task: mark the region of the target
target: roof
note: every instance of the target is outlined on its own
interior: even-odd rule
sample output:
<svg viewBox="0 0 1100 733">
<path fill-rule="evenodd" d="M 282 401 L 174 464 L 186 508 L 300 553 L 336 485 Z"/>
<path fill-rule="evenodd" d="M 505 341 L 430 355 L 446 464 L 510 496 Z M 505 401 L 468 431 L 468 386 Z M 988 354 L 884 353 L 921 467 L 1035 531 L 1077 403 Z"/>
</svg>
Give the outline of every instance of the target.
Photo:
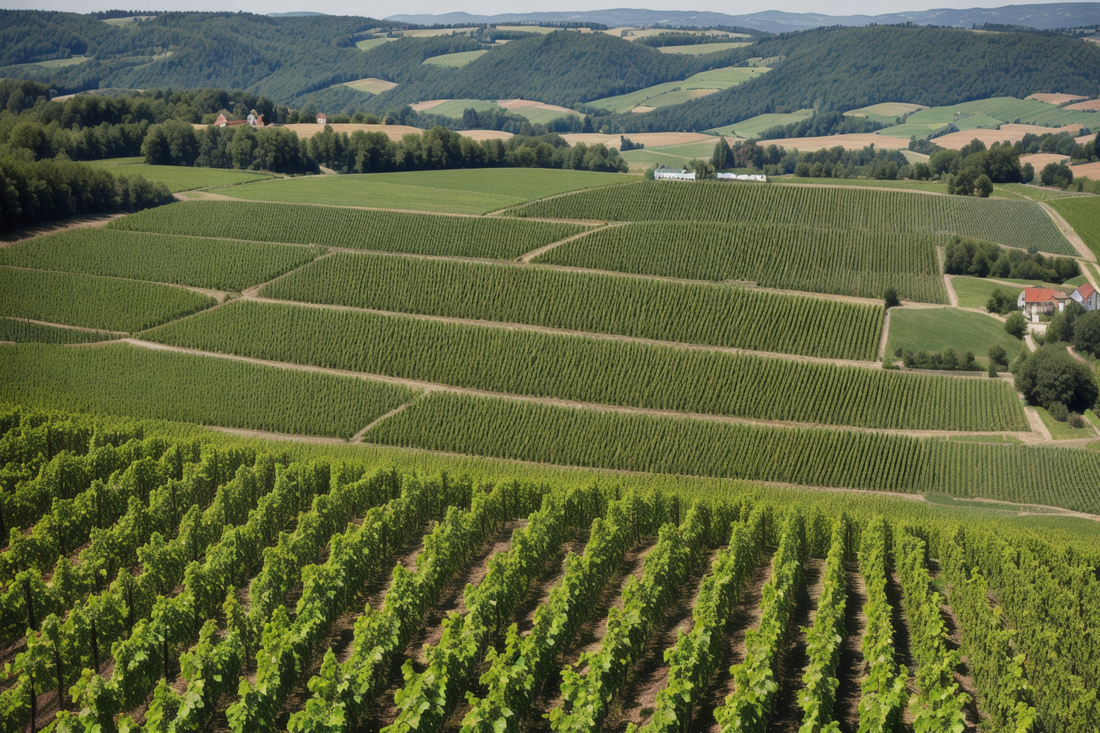
<svg viewBox="0 0 1100 733">
<path fill-rule="evenodd" d="M 1055 293 L 1061 293 L 1050 288 L 1025 288 L 1023 293 L 1025 303 L 1041 303 L 1050 302 L 1056 299 Z M 1064 297 L 1064 294 L 1060 294 Z"/>
<path fill-rule="evenodd" d="M 1075 291 L 1080 295 L 1082 299 L 1087 299 L 1092 293 L 1096 291 L 1092 284 L 1087 282 L 1079 286 Z"/>
</svg>

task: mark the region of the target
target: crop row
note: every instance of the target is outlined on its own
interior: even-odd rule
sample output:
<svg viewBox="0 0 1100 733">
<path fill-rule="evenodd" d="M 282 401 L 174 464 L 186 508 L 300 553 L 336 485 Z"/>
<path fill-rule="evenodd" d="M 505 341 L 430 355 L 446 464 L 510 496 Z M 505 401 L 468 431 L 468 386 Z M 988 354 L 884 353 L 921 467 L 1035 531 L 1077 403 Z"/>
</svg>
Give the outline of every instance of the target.
<svg viewBox="0 0 1100 733">
<path fill-rule="evenodd" d="M 434 392 L 366 433 L 366 442 L 571 466 L 782 482 L 813 486 L 868 489 L 913 493 L 937 493 L 1039 503 L 1092 512 L 1100 508 L 1095 492 L 1095 476 L 1100 474 L 1100 454 L 1073 449 L 957 443 L 939 439 L 821 429 L 795 429 L 723 424 L 704 421 L 595 411 Z"/>
<path fill-rule="evenodd" d="M 251 241 L 308 244 L 379 251 L 501 259 L 514 259 L 525 253 L 585 231 L 586 227 L 574 224 L 518 221 L 511 219 L 468 217 L 350 209 L 324 206 L 244 202 L 211 201 L 176 203 L 117 220 L 109 225 L 108 229 L 167 233 L 194 236 L 219 237 Z"/>
<path fill-rule="evenodd" d="M 950 233 L 987 240 L 1023 249 L 1034 247 L 1053 254 L 1075 255 L 1075 250 L 1037 203 L 1023 201 L 928 195 L 880 188 L 791 186 L 785 185 L 748 186 L 706 182 L 687 185 L 663 182 L 641 182 L 630 185 L 588 190 L 519 206 L 504 213 L 513 216 L 618 221 L 657 221 L 783 224 L 819 229 L 860 230 L 913 234 Z"/>
<path fill-rule="evenodd" d="M 0 317 L 0 342 L 22 343 L 27 342 L 64 344 L 97 342 L 109 340 L 118 337 L 105 332 L 58 327 L 11 318 Z"/>
<path fill-rule="evenodd" d="M 206 295 L 176 287 L 104 277 L 58 272 L 13 269 L 0 267 L 0 315 L 24 318 L 80 327 L 116 331 L 135 332 L 214 305 L 214 299 Z"/>
<path fill-rule="evenodd" d="M 935 249 L 941 238 L 927 234 L 889 233 L 856 229 L 823 230 L 808 226 L 766 223 L 650 222 L 603 228 L 561 245 L 535 258 L 535 262 L 600 270 L 711 281 L 752 281 L 760 286 L 881 299 L 886 288 L 894 287 L 902 299 L 945 304 L 947 300 Z"/>
<path fill-rule="evenodd" d="M 43 237 L 37 237 L 0 251 L 0 264 L 30 268 L 126 278 L 147 281 L 186 285 L 228 291 L 238 291 L 273 278 L 311 260 L 317 252 L 310 248 L 250 242 L 229 241 L 91 228 L 73 230 Z"/>
<path fill-rule="evenodd" d="M 905 429 L 966 430 L 1026 430 L 1026 420 L 1012 387 L 1002 381 L 959 379 L 766 358 L 747 354 L 734 354 L 492 327 L 434 322 L 366 313 L 242 301 L 146 334 L 150 340 L 200 350 L 416 380 L 503 393 L 696 413 L 810 423 Z"/>
<path fill-rule="evenodd" d="M 5 375 L 0 385 L 0 400 L 43 408 L 130 416 L 295 434 L 350 437 L 375 419 L 409 400 L 416 392 L 394 385 L 336 376 L 288 370 L 177 353 L 158 352 L 123 344 L 72 349 L 58 346 L 30 344 L 0 349 L 0 371 Z"/>
<path fill-rule="evenodd" d="M 883 318 L 882 307 L 776 294 L 733 287 L 718 287 L 536 268 L 383 256 L 335 254 L 263 288 L 259 295 L 289 301 L 329 304 L 379 310 L 532 325 L 668 341 L 843 359 L 876 359 Z"/>
</svg>

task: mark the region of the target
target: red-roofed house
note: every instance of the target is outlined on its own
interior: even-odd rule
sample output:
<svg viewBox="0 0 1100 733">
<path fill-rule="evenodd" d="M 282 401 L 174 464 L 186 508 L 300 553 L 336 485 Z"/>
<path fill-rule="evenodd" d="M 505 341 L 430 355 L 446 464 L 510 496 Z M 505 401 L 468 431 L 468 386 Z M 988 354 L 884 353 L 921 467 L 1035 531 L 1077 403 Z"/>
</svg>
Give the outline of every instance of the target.
<svg viewBox="0 0 1100 733">
<path fill-rule="evenodd" d="M 1017 305 L 1023 312 L 1026 317 L 1033 322 L 1039 322 L 1040 316 L 1063 310 L 1069 298 L 1063 291 L 1047 288 L 1027 288 L 1019 294 Z"/>
<path fill-rule="evenodd" d="M 327 116 L 324 112 L 316 114 L 316 123 L 323 125 L 327 123 Z"/>
<path fill-rule="evenodd" d="M 1088 311 L 1097 310 L 1100 306 L 1100 292 L 1093 287 L 1091 283 L 1086 282 L 1073 291 L 1070 295 L 1070 298 L 1082 305 Z"/>
<path fill-rule="evenodd" d="M 244 125 L 246 124 L 252 127 L 262 127 L 266 126 L 263 116 L 252 110 L 247 119 L 239 120 L 229 120 L 226 116 L 225 112 L 220 113 L 214 122 L 214 126 L 220 127 Z"/>
</svg>

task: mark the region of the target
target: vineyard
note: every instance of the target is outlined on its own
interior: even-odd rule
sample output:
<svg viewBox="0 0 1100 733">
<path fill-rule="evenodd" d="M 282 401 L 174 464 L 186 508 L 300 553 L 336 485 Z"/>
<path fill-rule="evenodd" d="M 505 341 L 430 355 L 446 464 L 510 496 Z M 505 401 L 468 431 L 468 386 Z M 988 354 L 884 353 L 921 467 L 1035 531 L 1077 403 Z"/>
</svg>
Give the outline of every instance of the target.
<svg viewBox="0 0 1100 733">
<path fill-rule="evenodd" d="M 417 393 L 398 386 L 372 381 L 281 369 L 190 355 L 153 351 L 124 344 L 73 349 L 43 344 L 27 344 L 0 349 L 0 402 L 56 409 L 172 420 L 290 434 L 332 436 L 349 438 L 377 418 L 411 399 Z"/>
<path fill-rule="evenodd" d="M 143 334 L 144 339 L 186 348 L 509 394 L 692 413 L 796 422 L 914 430 L 1027 430 L 1027 421 L 1012 388 L 1000 380 L 956 379 L 699 350 L 492 327 L 424 321 L 417 319 L 271 303 L 237 302 Z"/>
<path fill-rule="evenodd" d="M 118 277 L 146 281 L 185 285 L 227 291 L 238 291 L 269 280 L 309 262 L 317 253 L 309 248 L 246 242 L 236 242 L 176 236 L 151 236 L 147 234 L 103 229 L 78 229 L 49 236 L 31 239 L 16 246 L 0 250 L 0 265 Z"/>
<path fill-rule="evenodd" d="M 640 338 L 843 359 L 876 360 L 883 319 L 883 308 L 734 288 L 690 285 L 635 278 L 476 263 L 337 253 L 262 288 L 260 296 L 293 301 L 509 323 L 518 323 L 604 334 L 617 334 Z M 772 324 L 769 329 L 758 328 L 762 320 Z"/>
<path fill-rule="evenodd" d="M 894 287 L 902 299 L 945 304 L 947 300 L 936 252 L 941 237 L 848 230 L 821 230 L 798 225 L 695 223 L 643 223 L 605 228 L 563 244 L 536 258 L 535 262 L 600 270 L 719 282 L 728 280 L 753 281 L 759 286 L 880 299 L 886 288 Z"/>
<path fill-rule="evenodd" d="M 136 332 L 213 305 L 215 301 L 209 296 L 176 287 L 105 277 L 0 267 L 0 315 L 108 331 Z"/>
<path fill-rule="evenodd" d="M 6 731 L 197 731 L 339 733 L 343 731 L 501 733 L 545 728 L 560 733 L 807 730 L 884 732 L 898 730 L 957 731 L 973 725 L 1005 733 L 1088 733 L 1100 725 L 1100 591 L 1094 550 L 1058 537 L 1041 538 L 1006 519 L 938 513 L 912 504 L 807 492 L 798 499 L 730 483 L 721 493 L 693 495 L 621 481 L 479 480 L 356 460 L 296 459 L 239 444 L 157 436 L 152 426 L 17 409 L 0 411 L 0 461 L 4 462 L 3 529 L 12 531 L 0 564 L 0 634 L 5 656 L 0 714 Z"/>
<path fill-rule="evenodd" d="M 848 231 L 855 230 L 900 234 L 952 234 L 983 239 L 1022 249 L 1034 248 L 1049 253 L 1073 256 L 1077 253 L 1052 220 L 1035 202 L 918 194 L 879 188 L 819 188 L 773 184 L 765 186 L 700 182 L 686 186 L 661 182 L 643 182 L 580 192 L 522 205 L 504 213 L 509 216 L 616 221 L 660 221 L 733 223 L 772 226 L 783 225 L 815 229 Z"/>
<path fill-rule="evenodd" d="M 1100 470 L 1100 454 L 1075 449 L 974 443 L 876 433 L 815 429 L 789 429 L 600 411 L 433 392 L 367 433 L 364 440 L 380 444 L 581 467 L 766 481 L 811 486 L 973 496 L 1011 502 L 1033 502 L 1093 513 L 1100 511 L 1095 478 Z"/>
<path fill-rule="evenodd" d="M 219 201 L 178 203 L 153 209 L 112 222 L 107 229 L 165 233 L 198 237 L 216 237 L 252 241 L 318 245 L 391 252 L 501 259 L 514 259 L 525 253 L 585 231 L 585 226 L 562 223 L 530 222 L 493 218 L 363 210 L 325 206 Z"/>
</svg>

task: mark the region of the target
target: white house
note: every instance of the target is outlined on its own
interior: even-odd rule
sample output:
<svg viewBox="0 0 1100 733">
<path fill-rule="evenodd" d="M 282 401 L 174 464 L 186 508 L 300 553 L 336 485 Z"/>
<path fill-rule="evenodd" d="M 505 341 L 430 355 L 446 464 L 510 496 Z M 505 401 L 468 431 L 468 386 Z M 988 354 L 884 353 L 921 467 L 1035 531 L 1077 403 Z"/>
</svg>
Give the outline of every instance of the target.
<svg viewBox="0 0 1100 733">
<path fill-rule="evenodd" d="M 745 174 L 723 173 L 717 173 L 717 180 L 746 181 L 767 182 L 767 176 L 764 174 Z"/>
<path fill-rule="evenodd" d="M 1088 311 L 1100 309 L 1100 293 L 1090 283 L 1086 282 L 1073 291 L 1070 296 L 1073 300 L 1080 304 Z"/>
<path fill-rule="evenodd" d="M 1021 309 L 1026 317 L 1033 322 L 1039 322 L 1040 316 L 1063 310 L 1070 297 L 1061 291 L 1048 288 L 1026 288 L 1018 295 L 1017 307 Z"/>
<path fill-rule="evenodd" d="M 316 114 L 316 123 L 322 125 L 327 124 L 327 116 L 324 112 Z"/>
<path fill-rule="evenodd" d="M 660 168 L 654 171 L 654 180 L 668 180 L 691 181 L 696 180 L 696 173 L 681 169 L 670 169 Z"/>
</svg>

